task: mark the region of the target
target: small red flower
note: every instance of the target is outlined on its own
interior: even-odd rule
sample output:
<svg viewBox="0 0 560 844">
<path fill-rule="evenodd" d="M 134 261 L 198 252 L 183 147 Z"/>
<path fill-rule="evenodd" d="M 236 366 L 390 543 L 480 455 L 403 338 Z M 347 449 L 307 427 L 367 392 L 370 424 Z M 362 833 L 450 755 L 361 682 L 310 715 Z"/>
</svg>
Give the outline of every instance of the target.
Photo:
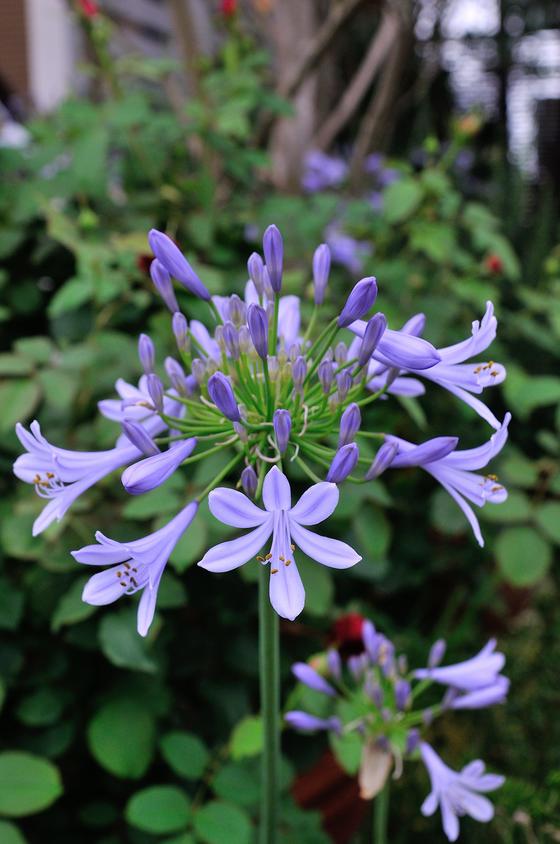
<svg viewBox="0 0 560 844">
<path fill-rule="evenodd" d="M 83 14 L 88 18 L 92 18 L 96 17 L 99 13 L 99 8 L 95 0 L 79 0 L 79 5 Z"/>
<path fill-rule="evenodd" d="M 359 613 L 349 613 L 342 616 L 335 621 L 332 628 L 332 633 L 334 641 L 339 648 L 348 648 L 353 649 L 358 645 L 359 651 L 363 650 L 362 637 L 362 630 L 364 619 Z"/>
<path fill-rule="evenodd" d="M 485 259 L 484 263 L 485 267 L 490 273 L 495 274 L 501 274 L 503 270 L 503 264 L 502 260 L 498 256 L 494 254 L 489 254 Z"/>
<path fill-rule="evenodd" d="M 237 11 L 237 0 L 221 0 L 220 6 L 220 10 L 221 14 L 225 17 L 231 17 L 235 15 Z"/>
</svg>

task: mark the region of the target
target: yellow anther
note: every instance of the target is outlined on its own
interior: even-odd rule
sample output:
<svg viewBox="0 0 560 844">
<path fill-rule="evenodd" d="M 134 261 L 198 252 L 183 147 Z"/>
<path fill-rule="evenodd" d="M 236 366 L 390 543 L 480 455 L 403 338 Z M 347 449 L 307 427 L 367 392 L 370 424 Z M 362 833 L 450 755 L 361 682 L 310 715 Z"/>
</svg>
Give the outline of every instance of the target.
<svg viewBox="0 0 560 844">
<path fill-rule="evenodd" d="M 295 545 L 293 544 L 291 544 L 290 547 L 292 551 L 295 551 Z"/>
<path fill-rule="evenodd" d="M 265 562 L 265 557 L 264 557 L 261 555 L 257 555 L 256 560 L 260 562 Z"/>
<path fill-rule="evenodd" d="M 291 560 L 287 560 L 286 559 L 285 564 L 286 567 L 290 565 L 292 561 Z"/>
<path fill-rule="evenodd" d="M 273 574 L 278 573 L 278 569 L 271 569 L 271 572 L 269 573 Z"/>
</svg>

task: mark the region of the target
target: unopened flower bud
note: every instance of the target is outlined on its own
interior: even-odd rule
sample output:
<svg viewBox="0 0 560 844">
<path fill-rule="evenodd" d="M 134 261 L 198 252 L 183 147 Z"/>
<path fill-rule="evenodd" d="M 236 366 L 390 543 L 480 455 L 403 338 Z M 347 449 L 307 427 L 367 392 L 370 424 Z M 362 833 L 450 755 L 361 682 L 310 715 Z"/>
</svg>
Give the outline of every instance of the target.
<svg viewBox="0 0 560 844">
<path fill-rule="evenodd" d="M 296 390 L 300 390 L 303 385 L 307 372 L 307 364 L 305 358 L 299 356 L 293 363 L 291 368 L 292 372 L 292 379 Z"/>
<path fill-rule="evenodd" d="M 223 337 L 226 350 L 231 359 L 238 360 L 240 351 L 239 346 L 239 336 L 238 331 L 232 322 L 227 321 L 223 327 Z"/>
<path fill-rule="evenodd" d="M 343 370 L 343 371 L 337 374 L 336 379 L 338 395 L 340 401 L 343 401 L 348 393 L 352 386 L 352 379 L 351 375 L 347 370 Z"/>
<path fill-rule="evenodd" d="M 274 225 L 270 225 L 266 230 L 263 237 L 263 249 L 266 266 L 272 290 L 276 293 L 280 292 L 282 284 L 283 258 L 283 241 L 279 229 Z"/>
<path fill-rule="evenodd" d="M 405 747 L 405 755 L 409 755 L 413 753 L 419 745 L 420 741 L 420 731 L 416 728 L 411 728 L 407 735 Z"/>
<path fill-rule="evenodd" d="M 246 429 L 244 425 L 240 422 L 234 422 L 233 427 L 239 438 L 243 442 L 248 442 L 248 434 Z"/>
<path fill-rule="evenodd" d="M 185 372 L 180 364 L 173 357 L 167 357 L 164 362 L 164 367 L 173 387 L 179 395 L 186 397 L 188 394 Z"/>
<path fill-rule="evenodd" d="M 319 366 L 317 372 L 317 376 L 321 384 L 322 389 L 325 394 L 329 394 L 334 378 L 334 373 L 333 364 L 327 360 L 323 360 Z"/>
<path fill-rule="evenodd" d="M 272 383 L 276 382 L 278 378 L 280 368 L 278 358 L 275 356 L 270 356 L 268 359 L 269 376 Z"/>
<path fill-rule="evenodd" d="M 162 232 L 152 229 L 148 236 L 149 243 L 155 256 L 169 273 L 174 277 L 194 295 L 206 301 L 210 301 L 211 297 L 209 292 L 180 250 L 170 238 Z"/>
<path fill-rule="evenodd" d="M 187 349 L 188 341 L 187 333 L 188 331 L 188 324 L 184 315 L 179 310 L 173 314 L 172 323 L 172 329 L 176 340 L 177 346 L 180 351 L 184 351 Z"/>
<path fill-rule="evenodd" d="M 292 423 L 290 413 L 286 410 L 282 409 L 278 409 L 274 412 L 273 423 L 276 441 L 280 453 L 283 454 L 286 450 L 290 437 Z"/>
<path fill-rule="evenodd" d="M 252 466 L 246 466 L 241 473 L 241 482 L 243 490 L 248 497 L 254 498 L 256 493 L 258 482 L 257 474 Z"/>
<path fill-rule="evenodd" d="M 121 425 L 124 433 L 131 443 L 143 453 L 147 456 L 151 456 L 159 453 L 160 449 L 143 426 L 135 422 L 127 420 L 122 420 Z"/>
<path fill-rule="evenodd" d="M 310 666 L 306 663 L 299 662 L 292 665 L 292 672 L 297 679 L 302 683 L 315 691 L 334 697 L 336 696 L 336 691 L 330 683 Z"/>
<path fill-rule="evenodd" d="M 145 334 L 140 334 L 138 342 L 138 354 L 141 365 L 147 375 L 154 371 L 155 360 L 155 349 L 154 344 L 150 337 Z"/>
<path fill-rule="evenodd" d="M 259 296 L 262 297 L 264 289 L 264 263 L 259 253 L 253 252 L 249 258 L 247 265 L 249 276 L 255 287 Z"/>
<path fill-rule="evenodd" d="M 260 306 L 256 304 L 251 304 L 247 311 L 247 322 L 251 338 L 258 355 L 261 359 L 266 360 L 268 351 L 268 318 L 264 309 Z"/>
<path fill-rule="evenodd" d="M 216 406 L 226 418 L 233 422 L 240 422 L 241 420 L 238 406 L 230 383 L 224 374 L 218 371 L 209 378 L 207 388 L 211 399 Z"/>
<path fill-rule="evenodd" d="M 379 646 L 379 638 L 374 625 L 371 621 L 367 619 L 363 621 L 361 634 L 366 653 L 372 662 L 376 662 Z"/>
<path fill-rule="evenodd" d="M 195 358 L 192 362 L 191 368 L 192 374 L 196 380 L 199 385 L 203 383 L 206 377 L 207 373 L 207 366 L 205 362 L 199 358 Z"/>
<path fill-rule="evenodd" d="M 365 480 L 371 480 L 380 476 L 391 464 L 398 450 L 398 446 L 394 443 L 384 442 L 379 449 L 373 462 L 372 463 L 365 476 Z"/>
<path fill-rule="evenodd" d="M 149 373 L 147 376 L 147 388 L 151 401 L 158 412 L 163 412 L 163 406 L 164 390 L 163 385 L 159 377 L 153 373 Z"/>
<path fill-rule="evenodd" d="M 333 679 L 338 680 L 341 678 L 342 670 L 342 664 L 340 654 L 336 648 L 330 648 L 327 654 L 327 663 L 329 674 Z"/>
<path fill-rule="evenodd" d="M 351 403 L 345 410 L 342 415 L 340 423 L 338 447 L 339 448 L 353 441 L 361 425 L 361 413 L 359 407 L 356 403 Z"/>
<path fill-rule="evenodd" d="M 150 266 L 150 274 L 155 287 L 165 304 L 172 313 L 179 312 L 179 307 L 175 295 L 172 282 L 169 273 L 156 257 L 152 262 Z"/>
<path fill-rule="evenodd" d="M 224 325 L 217 325 L 214 332 L 214 339 L 217 343 L 222 353 L 226 351 L 226 346 L 224 336 Z"/>
<path fill-rule="evenodd" d="M 400 677 L 395 684 L 395 703 L 398 710 L 403 711 L 409 706 L 411 691 L 410 683 L 406 680 Z"/>
<path fill-rule="evenodd" d="M 195 377 L 191 374 L 186 376 L 185 385 L 187 393 L 187 396 L 192 396 L 197 390 L 199 385 Z"/>
<path fill-rule="evenodd" d="M 380 710 L 382 706 L 384 699 L 383 691 L 379 684 L 375 682 L 369 677 L 366 681 L 364 688 L 367 695 L 374 703 Z"/>
<path fill-rule="evenodd" d="M 446 643 L 444 639 L 439 639 L 435 641 L 430 650 L 428 660 L 428 667 L 433 668 L 437 667 L 441 662 L 444 656 L 446 649 Z"/>
<path fill-rule="evenodd" d="M 367 658 L 364 660 L 364 653 L 359 655 L 353 655 L 349 657 L 347 663 L 348 669 L 356 681 L 359 681 L 363 675 L 367 667 Z"/>
<path fill-rule="evenodd" d="M 341 341 L 336 346 L 334 350 L 334 358 L 336 362 L 339 366 L 346 362 L 347 358 L 347 347 L 345 343 Z"/>
<path fill-rule="evenodd" d="M 359 367 L 363 367 L 367 365 L 373 354 L 387 327 L 387 321 L 383 313 L 376 313 L 367 323 L 364 332 L 358 358 Z"/>
<path fill-rule="evenodd" d="M 274 291 L 271 284 L 270 279 L 269 273 L 265 265 L 263 272 L 263 282 L 264 294 L 266 298 L 270 301 L 274 299 Z"/>
<path fill-rule="evenodd" d="M 301 354 L 301 348 L 299 343 L 294 343 L 289 347 L 288 354 L 288 359 L 293 363 Z"/>
<path fill-rule="evenodd" d="M 326 478 L 327 482 L 336 483 L 341 483 L 354 469 L 357 463 L 359 455 L 359 449 L 355 443 L 351 443 L 338 450 L 333 459 Z"/>
<path fill-rule="evenodd" d="M 314 300 L 316 305 L 320 305 L 324 302 L 324 297 L 329 278 L 331 259 L 331 255 L 329 247 L 325 244 L 321 244 L 314 252 L 313 261 Z"/>
<path fill-rule="evenodd" d="M 229 303 L 229 312 L 231 320 L 238 329 L 246 320 L 247 307 L 237 294 L 233 294 L 230 298 Z"/>
<path fill-rule="evenodd" d="M 238 333 L 238 340 L 240 353 L 244 355 L 248 354 L 251 350 L 253 348 L 249 330 L 246 326 L 241 326 Z"/>
<path fill-rule="evenodd" d="M 338 327 L 346 327 L 356 320 L 361 318 L 374 304 L 377 294 L 377 285 L 375 277 L 367 277 L 358 282 L 353 288 L 337 321 Z"/>
</svg>

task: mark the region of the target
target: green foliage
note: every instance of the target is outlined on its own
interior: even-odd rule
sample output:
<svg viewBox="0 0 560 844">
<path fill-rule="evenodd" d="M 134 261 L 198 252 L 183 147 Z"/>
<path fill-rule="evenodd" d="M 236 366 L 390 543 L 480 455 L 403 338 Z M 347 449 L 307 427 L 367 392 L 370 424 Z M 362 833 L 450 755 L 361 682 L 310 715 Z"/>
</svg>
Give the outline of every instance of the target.
<svg viewBox="0 0 560 844">
<path fill-rule="evenodd" d="M 32 814 L 43 810 L 59 798 L 63 792 L 63 787 L 58 769 L 48 760 L 23 752 L 16 751 L 0 753 L 0 815 L 11 817 L 20 817 Z"/>
</svg>

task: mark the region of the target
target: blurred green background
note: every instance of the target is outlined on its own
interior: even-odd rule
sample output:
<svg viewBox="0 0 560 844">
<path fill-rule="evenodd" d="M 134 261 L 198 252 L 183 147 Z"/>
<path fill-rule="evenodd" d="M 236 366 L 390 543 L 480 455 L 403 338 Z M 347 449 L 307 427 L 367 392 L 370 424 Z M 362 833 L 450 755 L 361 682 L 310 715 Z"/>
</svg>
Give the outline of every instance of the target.
<svg viewBox="0 0 560 844">
<path fill-rule="evenodd" d="M 497 1 L 388 3 L 257 0 L 241 2 L 60 2 L 60 12 L 74 40 L 76 87 L 40 113 L 0 64 L 0 190 L 0 517 L 0 842 L 112 844 L 243 844 L 251 842 L 260 785 L 255 571 L 248 566 L 222 580 L 192 566 L 223 530 L 205 511 L 173 554 L 161 588 L 157 620 L 146 642 L 136 635 L 134 603 L 96 609 L 79 600 L 86 577 L 68 554 L 101 529 L 110 536 L 136 538 L 175 512 L 186 491 L 178 474 L 155 492 L 129 500 L 113 477 L 82 498 L 62 522 L 33 540 L 30 527 L 42 503 L 10 473 L 19 448 L 13 423 L 38 417 L 52 442 L 81 450 L 112 447 L 116 426 L 96 414 L 96 401 L 112 395 L 115 379 L 137 380 L 136 336 L 149 330 L 160 354 L 171 353 L 169 322 L 151 288 L 146 231 L 154 225 L 177 237 L 212 293 L 240 292 L 246 280 L 245 262 L 268 223 L 280 226 L 286 247 L 285 289 L 310 303 L 312 250 L 326 238 L 335 257 L 330 293 L 333 311 L 359 276 L 377 275 L 380 305 L 393 328 L 420 310 L 427 315 L 426 336 L 439 346 L 465 338 L 491 298 L 500 326 L 492 357 L 507 365 L 508 379 L 488 397 L 495 414 L 514 413 L 510 442 L 493 468 L 510 490 L 507 503 L 480 512 L 487 547 L 478 549 L 459 510 L 430 477 L 414 469 L 390 474 L 380 483 L 345 489 L 334 527 L 364 553 L 364 563 L 341 574 L 301 561 L 308 602 L 298 622 L 282 624 L 283 690 L 291 692 L 290 662 L 307 658 L 333 640 L 333 622 L 349 611 L 369 616 L 417 666 L 423 664 L 432 640 L 444 636 L 452 662 L 471 655 L 494 634 L 505 653 L 512 686 L 508 705 L 488 712 L 454 713 L 437 725 L 438 750 L 455 769 L 478 754 L 508 781 L 495 795 L 496 819 L 486 827 L 463 821 L 462 841 L 508 844 L 560 841 L 560 726 L 558 573 L 553 564 L 560 538 L 560 260 L 558 143 L 560 139 L 560 37 L 554 3 Z M 285 734 L 283 841 L 304 844 L 368 840 L 352 830 L 363 809 L 355 797 L 345 806 L 348 823 L 325 823 L 333 793 L 320 794 L 311 809 L 297 804 L 299 778 L 324 754 L 326 740 Z M 370 424 L 413 440 L 458 433 L 464 448 L 487 440 L 489 428 L 460 402 L 433 386 L 418 400 L 389 400 L 371 410 Z M 418 809 L 428 789 L 426 773 L 411 763 L 392 791 L 390 842 L 443 841 L 438 818 L 422 819 Z M 205 317 L 199 302 L 183 297 L 186 315 Z M 204 463 L 193 481 L 211 477 L 217 467 Z M 339 772 L 334 791 L 347 785 Z"/>
</svg>

